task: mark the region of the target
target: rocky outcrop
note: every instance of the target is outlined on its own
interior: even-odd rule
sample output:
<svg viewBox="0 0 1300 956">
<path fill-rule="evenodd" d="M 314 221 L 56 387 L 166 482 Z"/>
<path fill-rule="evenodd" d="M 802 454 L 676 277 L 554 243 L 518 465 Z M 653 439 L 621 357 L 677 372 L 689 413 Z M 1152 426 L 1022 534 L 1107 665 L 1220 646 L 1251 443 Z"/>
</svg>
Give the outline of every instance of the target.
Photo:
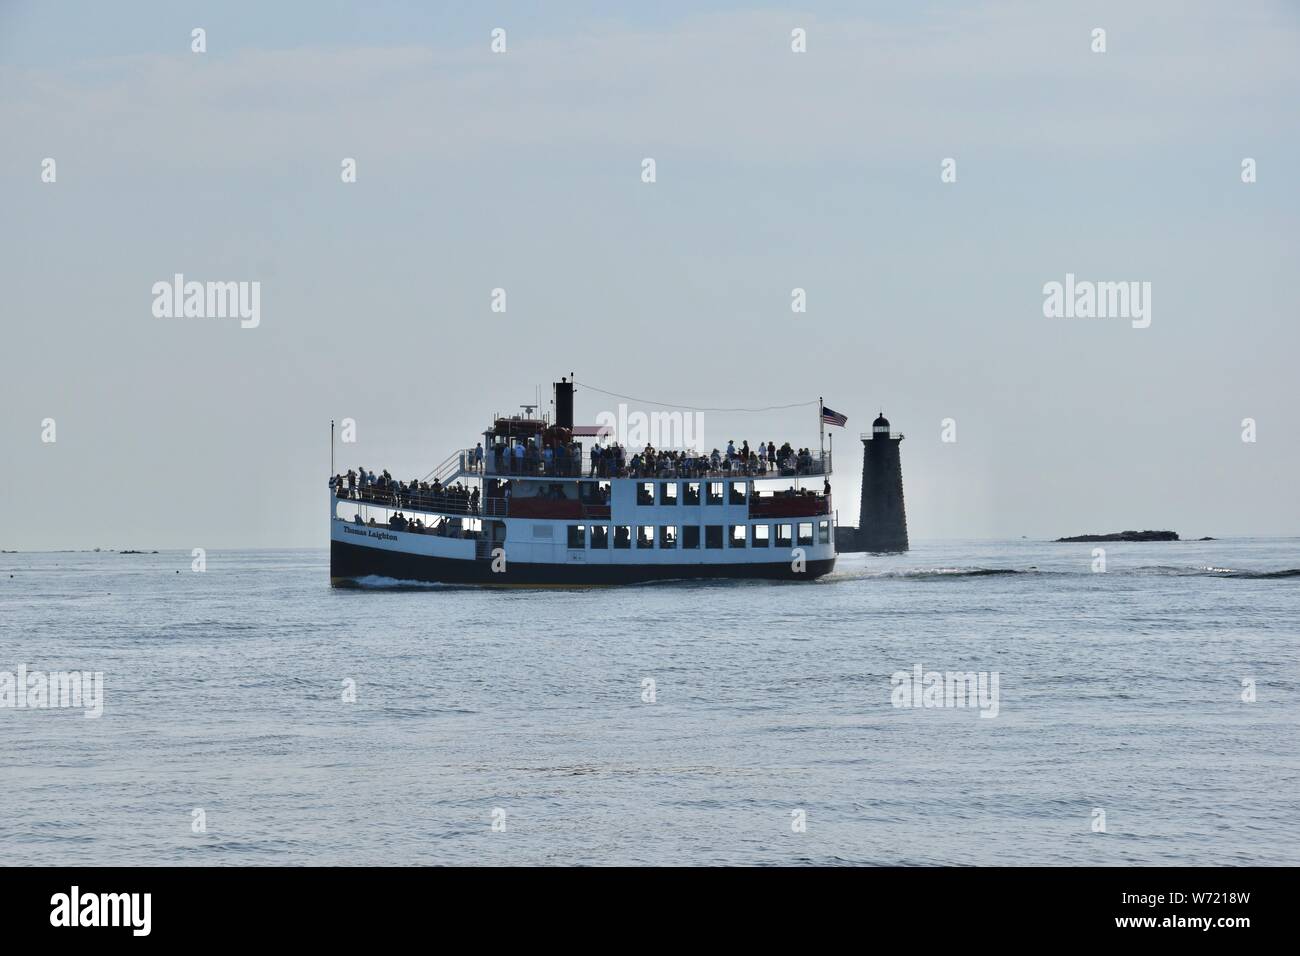
<svg viewBox="0 0 1300 956">
<path fill-rule="evenodd" d="M 1056 542 L 1140 542 L 1163 541 L 1180 541 L 1179 535 L 1173 531 L 1155 531 L 1151 530 L 1137 531 L 1130 530 L 1116 533 L 1100 534 L 1089 534 L 1058 538 Z"/>
</svg>

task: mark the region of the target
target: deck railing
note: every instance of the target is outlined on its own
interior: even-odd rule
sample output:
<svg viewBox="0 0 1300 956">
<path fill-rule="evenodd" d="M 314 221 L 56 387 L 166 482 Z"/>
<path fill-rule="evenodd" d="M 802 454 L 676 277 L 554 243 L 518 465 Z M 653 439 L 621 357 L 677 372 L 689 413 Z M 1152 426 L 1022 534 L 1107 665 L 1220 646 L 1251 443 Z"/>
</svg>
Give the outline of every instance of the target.
<svg viewBox="0 0 1300 956">
<path fill-rule="evenodd" d="M 474 449 L 461 449 L 452 453 L 421 480 L 427 483 L 438 482 L 443 485 L 451 478 L 461 473 L 473 471 Z"/>
<path fill-rule="evenodd" d="M 480 510 L 471 499 L 465 496 L 439 495 L 423 491 L 402 491 L 394 486 L 372 486 L 350 489 L 345 485 L 335 489 L 335 496 L 339 500 L 394 509 L 409 509 L 456 515 L 478 516 Z"/>
<path fill-rule="evenodd" d="M 593 466 L 589 451 L 580 459 L 551 459 L 502 457 L 500 463 L 492 453 L 485 455 L 483 475 L 500 478 L 521 477 L 589 478 L 594 479 L 625 478 L 664 479 L 698 479 L 773 478 L 829 475 L 832 469 L 831 452 L 814 453 L 801 459 L 793 457 L 779 464 L 761 463 L 752 468 L 738 459 L 732 462 L 721 460 L 719 466 L 675 463 L 652 467 L 632 464 L 632 455 L 627 456 L 621 465 L 608 458 L 601 458 Z M 468 453 L 473 475 L 473 450 Z"/>
<path fill-rule="evenodd" d="M 814 517 L 830 513 L 830 497 L 822 494 L 777 494 L 770 496 L 752 496 L 749 505 L 749 514 L 751 518 Z"/>
<path fill-rule="evenodd" d="M 456 450 L 425 476 L 423 482 L 445 484 L 460 476 L 507 478 L 517 477 L 686 479 L 693 480 L 748 478 L 755 479 L 830 475 L 832 468 L 831 452 L 813 453 L 802 458 L 792 456 L 783 461 L 760 463 L 752 467 L 738 458 L 730 462 L 723 458 L 715 468 L 707 459 L 702 467 L 697 461 L 688 465 L 676 462 L 650 467 L 632 462 L 634 454 L 629 451 L 621 464 L 607 457 L 600 458 L 593 466 L 590 449 L 584 449 L 580 458 L 558 458 L 502 456 L 499 461 L 493 449 L 484 450 L 482 462 L 477 460 L 477 448 Z M 366 490 L 373 493 L 377 487 L 372 485 Z"/>
</svg>

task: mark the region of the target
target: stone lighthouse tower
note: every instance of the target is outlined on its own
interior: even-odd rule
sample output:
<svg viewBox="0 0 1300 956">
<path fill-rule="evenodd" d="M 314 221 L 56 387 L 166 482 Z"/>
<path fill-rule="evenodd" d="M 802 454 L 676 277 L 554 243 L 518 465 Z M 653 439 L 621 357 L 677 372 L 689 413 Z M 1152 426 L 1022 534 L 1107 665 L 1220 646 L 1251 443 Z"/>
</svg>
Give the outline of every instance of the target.
<svg viewBox="0 0 1300 956">
<path fill-rule="evenodd" d="M 899 447 L 904 435 L 890 433 L 890 423 L 882 414 L 873 422 L 871 434 L 862 436 L 864 448 L 861 506 L 856 550 L 871 552 L 900 552 L 909 550 Z"/>
</svg>

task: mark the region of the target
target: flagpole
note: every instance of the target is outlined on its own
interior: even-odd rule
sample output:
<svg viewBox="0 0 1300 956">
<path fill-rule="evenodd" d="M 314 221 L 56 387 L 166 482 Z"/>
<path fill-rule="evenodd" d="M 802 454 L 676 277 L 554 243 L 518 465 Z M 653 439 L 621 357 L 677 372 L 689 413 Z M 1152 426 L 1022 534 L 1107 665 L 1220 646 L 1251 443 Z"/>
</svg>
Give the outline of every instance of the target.
<svg viewBox="0 0 1300 956">
<path fill-rule="evenodd" d="M 819 396 L 819 448 L 824 464 L 825 448 L 825 432 L 824 409 L 823 398 Z"/>
</svg>

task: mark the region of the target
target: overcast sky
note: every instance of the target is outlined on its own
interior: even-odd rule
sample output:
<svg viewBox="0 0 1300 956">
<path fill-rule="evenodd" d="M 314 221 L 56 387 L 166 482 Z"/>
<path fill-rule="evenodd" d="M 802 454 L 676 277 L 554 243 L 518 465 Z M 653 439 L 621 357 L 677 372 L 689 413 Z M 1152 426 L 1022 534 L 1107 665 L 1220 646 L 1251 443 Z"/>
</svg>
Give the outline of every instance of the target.
<svg viewBox="0 0 1300 956">
<path fill-rule="evenodd" d="M 419 476 L 561 374 L 631 396 L 703 406 L 761 406 L 824 399 L 850 421 L 835 433 L 840 522 L 855 522 L 863 431 L 881 406 L 899 431 L 912 538 L 1034 537 L 1129 528 L 1172 528 L 1186 535 L 1300 534 L 1296 271 L 1300 256 L 1300 9 L 1292 2 L 1177 3 L 838 3 L 789 8 L 743 4 L 0 3 L 0 195 L 4 549 L 325 546 L 329 419 L 355 418 L 360 441 L 340 448 L 340 464 Z M 261 282 L 261 322 L 154 317 L 152 286 L 173 277 Z M 1043 285 L 1069 273 L 1086 280 L 1151 282 L 1151 326 L 1122 319 L 1044 318 Z M 705 438 L 817 444 L 816 405 L 768 415 L 706 414 Z M 590 422 L 617 400 L 579 389 L 577 419 Z M 193 28 L 206 29 L 207 53 L 190 52 Z M 343 158 L 356 158 L 357 183 L 340 181 Z M 807 30 L 807 53 L 791 52 L 792 29 Z M 505 29 L 508 53 L 490 51 L 492 29 Z M 807 313 L 791 312 L 793 288 L 807 290 Z M 507 313 L 489 309 L 496 287 L 507 289 Z M 957 182 L 941 182 L 941 162 L 956 159 Z M 643 158 L 655 158 L 657 182 L 642 183 Z M 1241 182 L 1245 157 L 1256 160 L 1258 182 Z M 1257 442 L 1242 442 L 1242 419 L 1257 421 Z M 940 441 L 943 419 L 956 420 L 956 443 Z M 1093 53 L 1093 29 L 1106 29 L 1106 53 Z M 42 182 L 43 159 L 55 159 L 56 182 Z M 56 442 L 42 442 L 44 419 L 56 421 Z"/>
</svg>

